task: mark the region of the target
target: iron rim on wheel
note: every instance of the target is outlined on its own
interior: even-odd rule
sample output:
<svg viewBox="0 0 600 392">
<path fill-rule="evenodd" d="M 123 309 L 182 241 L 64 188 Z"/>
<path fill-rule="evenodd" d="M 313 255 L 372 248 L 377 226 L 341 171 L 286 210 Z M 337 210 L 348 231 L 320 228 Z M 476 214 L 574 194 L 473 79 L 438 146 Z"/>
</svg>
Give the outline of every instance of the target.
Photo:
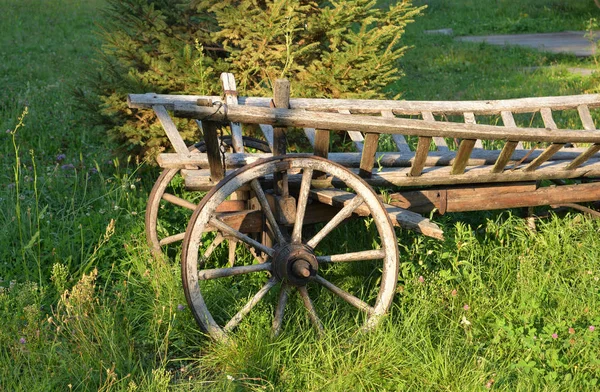
<svg viewBox="0 0 600 392">
<path fill-rule="evenodd" d="M 394 229 L 380 200 L 367 183 L 347 169 L 328 160 L 310 155 L 296 155 L 268 158 L 244 167 L 232 173 L 216 185 L 202 200 L 194 212 L 185 234 L 182 257 L 182 280 L 187 301 L 198 324 L 212 337 L 218 340 L 226 340 L 228 332 L 232 331 L 268 293 L 276 284 L 282 282 L 273 320 L 273 330 L 276 335 L 281 327 L 289 291 L 294 287 L 298 292 L 313 324 L 320 333 L 323 327 L 318 314 L 308 294 L 307 285 L 315 284 L 323 287 L 357 309 L 366 316 L 363 328 L 374 327 L 391 306 L 396 286 L 398 267 L 398 251 Z M 302 228 L 313 176 L 317 171 L 337 178 L 354 191 L 355 196 L 340 210 L 312 238 L 302 239 Z M 227 322 L 217 323 L 202 294 L 200 282 L 229 277 L 238 277 L 253 273 L 267 274 L 268 280 L 240 308 Z M 376 226 L 381 248 L 356 252 L 319 256 L 314 252 L 318 249 L 318 244 L 361 205 L 366 205 Z M 243 187 L 252 189 L 268 222 L 274 241 L 272 247 L 260 243 L 224 223 L 216 213 L 216 209 L 229 195 Z M 367 260 L 381 260 L 380 268 L 381 272 L 376 298 L 368 303 L 325 279 L 319 272 L 319 266 L 328 263 L 357 262 Z M 219 231 L 234 237 L 268 256 L 267 261 L 263 263 L 230 267 L 202 269 L 204 262 L 202 254 L 202 234 L 210 229 Z M 293 227 L 289 238 L 276 221 L 259 179 L 284 171 L 291 175 L 301 176 Z"/>
</svg>

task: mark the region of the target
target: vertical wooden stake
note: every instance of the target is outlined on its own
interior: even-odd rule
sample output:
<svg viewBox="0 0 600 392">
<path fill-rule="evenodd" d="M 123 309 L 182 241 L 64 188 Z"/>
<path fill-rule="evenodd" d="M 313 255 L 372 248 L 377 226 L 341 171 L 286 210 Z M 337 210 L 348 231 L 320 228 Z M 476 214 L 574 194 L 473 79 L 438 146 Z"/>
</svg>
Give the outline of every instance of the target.
<svg viewBox="0 0 600 392">
<path fill-rule="evenodd" d="M 214 182 L 220 181 L 224 176 L 224 169 L 220 149 L 217 131 L 219 124 L 211 121 L 203 121 L 202 126 L 204 133 L 204 137 L 206 145 L 206 150 L 208 158 L 210 171 L 211 180 Z"/>
<path fill-rule="evenodd" d="M 273 101 L 275 108 L 289 108 L 290 92 L 290 84 L 288 80 L 284 79 L 277 79 L 274 84 Z M 278 127 L 274 128 L 273 137 L 273 154 L 274 156 L 286 154 L 287 144 L 285 132 L 285 128 Z M 274 178 L 276 192 L 286 198 L 289 194 L 287 177 L 287 173 L 275 173 Z"/>
</svg>

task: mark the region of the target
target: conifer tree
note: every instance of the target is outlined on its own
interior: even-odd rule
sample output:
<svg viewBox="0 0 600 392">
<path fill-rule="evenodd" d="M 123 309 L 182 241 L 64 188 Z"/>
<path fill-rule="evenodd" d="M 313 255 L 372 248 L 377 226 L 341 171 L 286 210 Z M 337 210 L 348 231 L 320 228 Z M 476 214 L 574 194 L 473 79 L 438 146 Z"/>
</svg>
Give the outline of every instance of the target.
<svg viewBox="0 0 600 392">
<path fill-rule="evenodd" d="M 386 87 L 403 75 L 398 63 L 406 48 L 399 42 L 405 28 L 423 9 L 412 6 L 412 0 L 399 0 L 384 8 L 375 0 L 316 1 L 304 0 L 224 0 L 217 2 L 206 0 L 108 0 L 107 16 L 101 32 L 104 43 L 102 48 L 101 71 L 91 86 L 98 97 L 102 116 L 111 126 L 111 135 L 123 143 L 129 152 L 152 156 L 170 146 L 152 113 L 131 110 L 126 107 L 125 97 L 127 93 L 220 94 L 219 77 L 220 72 L 232 72 L 236 77 L 240 94 L 266 96 L 271 95 L 273 81 L 284 76 L 291 81 L 293 97 L 380 98 L 386 96 Z M 180 123 L 184 138 L 192 142 L 197 138 L 195 127 Z"/>
</svg>

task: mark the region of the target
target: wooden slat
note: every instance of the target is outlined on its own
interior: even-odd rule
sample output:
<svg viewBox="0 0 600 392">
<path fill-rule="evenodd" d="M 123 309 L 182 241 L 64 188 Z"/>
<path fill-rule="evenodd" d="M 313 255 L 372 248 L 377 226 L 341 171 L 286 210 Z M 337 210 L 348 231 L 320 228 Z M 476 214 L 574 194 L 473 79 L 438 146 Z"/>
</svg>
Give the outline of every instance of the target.
<svg viewBox="0 0 600 392">
<path fill-rule="evenodd" d="M 525 172 L 533 171 L 540 166 L 540 165 L 548 160 L 558 151 L 566 144 L 562 143 L 552 143 L 541 155 L 530 163 L 524 170 Z M 542 117 L 544 124 L 547 129 L 553 130 L 557 130 L 558 128 L 552 116 L 552 112 L 550 108 L 545 107 L 540 109 L 540 113 Z"/>
<path fill-rule="evenodd" d="M 409 176 L 413 177 L 420 176 L 425 164 L 429 151 L 432 139 L 431 137 L 419 137 L 416 151 L 414 160 L 412 164 L 410 169 Z"/>
<path fill-rule="evenodd" d="M 591 116 L 589 109 L 587 105 L 579 105 L 577 108 L 583 126 L 585 130 L 591 131 L 595 131 L 596 129 L 593 119 Z"/>
<path fill-rule="evenodd" d="M 330 140 L 330 132 L 325 130 L 320 130 L 315 130 L 314 143 L 314 154 L 321 157 L 326 158 L 328 157 L 328 153 Z"/>
<path fill-rule="evenodd" d="M 512 112 L 508 111 L 502 111 L 501 114 L 502 119 L 505 127 L 517 128 L 517 126 L 513 116 Z M 516 148 L 517 149 L 524 149 L 523 145 L 521 141 L 517 141 Z"/>
<path fill-rule="evenodd" d="M 464 116 L 465 123 L 472 124 L 477 124 L 475 116 L 476 115 L 472 112 L 465 112 L 463 116 Z M 483 149 L 483 145 L 481 139 L 480 141 L 479 139 L 475 141 L 475 145 L 474 148 L 478 148 Z"/>
<path fill-rule="evenodd" d="M 186 145 L 178 131 L 176 126 L 167 111 L 165 107 L 161 105 L 155 105 L 153 109 L 163 128 L 175 151 L 180 154 L 188 154 L 188 149 Z"/>
<path fill-rule="evenodd" d="M 236 105 L 238 104 L 236 83 L 234 75 L 231 73 L 222 73 L 220 77 L 223 90 L 224 90 L 225 103 L 229 105 Z M 233 151 L 240 153 L 244 152 L 243 140 L 242 135 L 242 125 L 238 122 L 231 122 L 230 125 L 232 140 Z"/>
<path fill-rule="evenodd" d="M 393 225 L 416 231 L 434 238 L 443 239 L 443 231 L 434 223 L 420 215 L 402 208 L 384 204 L 384 207 L 389 215 Z M 320 189 L 316 190 L 311 190 L 311 197 L 319 202 L 336 207 L 342 208 L 349 203 L 356 195 L 352 193 L 337 189 Z M 370 211 L 367 205 L 363 203 L 353 212 L 360 216 L 366 216 L 370 215 Z"/>
<path fill-rule="evenodd" d="M 411 154 L 412 152 L 404 136 L 400 134 L 393 134 L 392 137 L 394 141 L 399 152 L 405 154 Z M 382 111 L 381 113 L 382 117 L 387 118 L 395 118 L 395 117 L 392 111 Z"/>
<path fill-rule="evenodd" d="M 355 131 L 349 131 L 347 132 L 353 142 L 357 150 L 357 151 L 362 152 L 364 144 L 364 138 L 361 132 Z M 344 109 L 338 111 L 338 113 L 343 114 L 351 115 L 351 111 Z"/>
<path fill-rule="evenodd" d="M 493 173 L 501 173 L 504 169 L 510 160 L 515 150 L 518 146 L 519 142 L 507 141 L 502 149 L 500 154 L 491 171 Z"/>
<path fill-rule="evenodd" d="M 384 110 L 390 110 L 399 115 L 418 115 L 425 111 L 450 115 L 460 115 L 466 112 L 472 112 L 478 115 L 494 115 L 506 111 L 517 113 L 529 113 L 537 111 L 542 107 L 547 107 L 553 110 L 561 110 L 574 109 L 580 105 L 586 105 L 590 108 L 600 107 L 600 94 L 586 94 L 582 95 L 496 100 L 466 101 L 412 101 L 378 100 L 333 99 L 311 98 L 295 98 L 290 100 L 290 108 L 325 111 L 349 110 L 353 113 L 377 114 Z M 150 108 L 155 105 L 164 105 L 167 109 L 172 110 L 176 104 L 195 104 L 198 99 L 211 99 L 215 101 L 220 100 L 219 96 L 171 95 L 149 94 L 128 94 L 128 104 L 130 108 Z M 269 107 L 271 99 L 267 98 L 253 97 L 238 97 L 238 104 L 243 105 L 261 107 Z"/>
<path fill-rule="evenodd" d="M 449 151 L 449 149 L 445 140 L 443 137 L 435 136 L 433 138 L 434 143 L 436 146 L 438 151 Z M 423 120 L 428 121 L 436 121 L 434 115 L 433 117 L 433 113 L 428 111 L 423 111 L 422 114 Z"/>
<path fill-rule="evenodd" d="M 208 157 L 210 173 L 210 179 L 214 182 L 220 181 L 224 176 L 224 170 L 217 132 L 219 124 L 212 121 L 203 121 L 202 124 L 204 132 L 204 137 L 206 145 L 206 152 Z"/>
<path fill-rule="evenodd" d="M 288 80 L 284 79 L 277 79 L 274 84 L 274 95 L 273 102 L 276 108 L 282 108 L 286 109 L 289 108 L 290 84 Z M 274 127 L 274 141 L 272 150 L 274 155 L 282 155 L 286 153 L 287 145 L 284 127 Z"/>
<path fill-rule="evenodd" d="M 580 166 L 588 160 L 595 154 L 599 151 L 600 151 L 600 144 L 595 144 L 591 146 L 584 152 L 572 161 L 566 168 L 567 170 L 571 170 L 576 168 Z"/>
<path fill-rule="evenodd" d="M 273 127 L 270 125 L 263 124 L 259 124 L 259 126 L 272 152 L 273 150 L 273 141 L 274 135 L 273 137 L 274 132 Z"/>
<path fill-rule="evenodd" d="M 460 144 L 458 150 L 457 155 L 452 166 L 451 175 L 456 175 L 464 173 L 469 157 L 475 145 L 476 140 L 470 139 L 463 139 Z"/>
<path fill-rule="evenodd" d="M 309 142 L 314 149 L 315 143 L 315 135 L 316 131 L 315 128 L 303 128 L 305 134 L 309 141 Z"/>
<path fill-rule="evenodd" d="M 367 133 L 366 136 L 363 149 L 360 164 L 359 176 L 364 177 L 370 177 L 371 175 L 375 160 L 375 155 L 377 151 L 379 136 L 379 134 Z"/>
</svg>

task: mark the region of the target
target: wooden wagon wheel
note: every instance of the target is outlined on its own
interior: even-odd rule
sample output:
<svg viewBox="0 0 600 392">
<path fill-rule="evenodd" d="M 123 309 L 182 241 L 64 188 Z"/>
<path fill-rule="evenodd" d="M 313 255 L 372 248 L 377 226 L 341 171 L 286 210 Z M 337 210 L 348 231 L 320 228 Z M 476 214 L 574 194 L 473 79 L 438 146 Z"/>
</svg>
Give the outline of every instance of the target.
<svg viewBox="0 0 600 392">
<path fill-rule="evenodd" d="M 267 294 L 274 286 L 279 285 L 280 291 L 274 313 L 273 332 L 279 334 L 290 289 L 296 288 L 312 323 L 319 333 L 324 329 L 306 287 L 322 286 L 347 303 L 359 309 L 365 320 L 363 328 L 373 327 L 386 312 L 391 304 L 395 290 L 398 270 L 398 251 L 394 229 L 379 199 L 367 183 L 344 167 L 327 160 L 309 155 L 295 155 L 268 158 L 246 166 L 229 175 L 213 188 L 201 201 L 190 220 L 184 239 L 182 255 L 182 278 L 186 298 L 196 320 L 202 328 L 217 340 L 226 339 L 227 333 L 234 329 Z M 302 228 L 315 172 L 325 173 L 343 182 L 355 195 L 313 236 L 302 238 Z M 216 213 L 217 206 L 240 187 L 252 189 L 265 216 L 274 241 L 272 248 L 260 243 L 225 223 L 226 218 Z M 378 235 L 379 248 L 347 253 L 323 255 L 319 244 L 360 205 L 368 207 Z M 223 264 L 212 267 L 203 256 L 203 233 L 214 230 L 234 237 L 260 252 L 269 255 L 265 263 L 254 261 L 230 267 Z M 261 181 L 275 173 L 287 171 L 291 187 L 295 180 L 299 184 L 294 225 L 289 227 L 291 235 L 277 223 Z M 368 270 L 378 275 L 373 282 L 372 290 L 366 293 L 358 288 L 352 294 L 337 281 L 329 281 L 328 268 L 345 267 L 366 260 L 377 260 L 377 267 Z M 222 282 L 220 294 L 210 290 Z M 346 277 L 334 276 L 343 283 Z M 360 282 L 367 280 L 361 277 Z"/>
<path fill-rule="evenodd" d="M 162 254 L 162 248 L 170 244 L 176 243 L 182 240 L 184 236 L 184 232 L 170 233 L 167 235 L 161 235 L 159 228 L 160 222 L 160 214 L 166 205 L 171 205 L 181 207 L 190 211 L 190 215 L 197 205 L 193 200 L 188 200 L 183 197 L 167 192 L 168 189 L 181 169 L 166 169 L 160 174 L 151 191 L 148 199 L 145 216 L 146 239 L 149 245 L 155 254 Z M 243 137 L 244 146 L 262 152 L 269 153 L 270 149 L 268 144 L 261 140 L 249 137 Z M 190 152 L 206 152 L 206 147 L 204 141 L 202 141 L 189 148 Z M 222 139 L 224 145 L 231 149 L 232 143 L 231 136 L 224 136 Z M 223 240 L 219 238 L 212 249 L 208 249 L 211 251 Z"/>
</svg>

